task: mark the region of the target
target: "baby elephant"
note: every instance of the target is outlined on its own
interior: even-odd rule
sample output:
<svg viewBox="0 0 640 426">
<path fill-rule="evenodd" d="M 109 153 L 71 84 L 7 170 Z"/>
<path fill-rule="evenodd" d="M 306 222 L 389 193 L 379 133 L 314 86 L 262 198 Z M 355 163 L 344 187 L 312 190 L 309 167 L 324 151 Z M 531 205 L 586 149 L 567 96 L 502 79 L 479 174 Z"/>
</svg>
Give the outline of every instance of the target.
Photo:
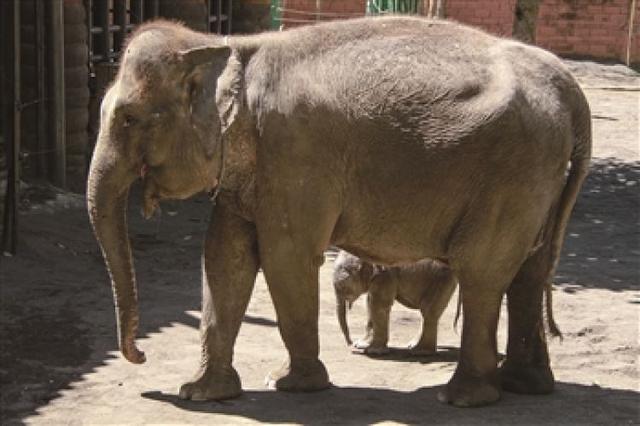
<svg viewBox="0 0 640 426">
<path fill-rule="evenodd" d="M 361 294 L 367 292 L 367 302 L 368 318 L 365 337 L 354 344 L 355 349 L 360 349 L 369 354 L 383 354 L 388 352 L 389 318 L 392 305 L 395 299 L 408 308 L 419 309 L 423 317 L 422 330 L 416 339 L 409 344 L 410 352 L 419 355 L 436 353 L 437 324 L 455 289 L 457 282 L 448 266 L 435 260 L 424 260 L 409 266 L 399 267 L 383 267 L 369 263 L 342 250 L 336 259 L 333 280 L 337 301 L 337 314 L 342 331 L 348 344 L 352 344 L 349 334 L 346 316 L 346 311 Z"/>
</svg>

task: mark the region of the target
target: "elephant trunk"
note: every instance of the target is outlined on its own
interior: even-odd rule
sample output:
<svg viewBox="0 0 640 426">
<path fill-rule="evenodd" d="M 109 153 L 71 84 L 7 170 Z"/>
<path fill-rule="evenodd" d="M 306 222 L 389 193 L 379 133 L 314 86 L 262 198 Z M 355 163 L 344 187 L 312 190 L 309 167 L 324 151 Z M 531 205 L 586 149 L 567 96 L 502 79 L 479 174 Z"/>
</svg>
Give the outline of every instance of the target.
<svg viewBox="0 0 640 426">
<path fill-rule="evenodd" d="M 337 309 L 337 314 L 341 330 L 346 341 L 348 345 L 352 345 L 352 339 L 351 341 L 347 320 L 347 312 L 346 314 L 347 309 L 348 301 L 338 295 L 336 307 Z"/>
<path fill-rule="evenodd" d="M 139 317 L 138 312 L 137 291 L 130 244 L 127 231 L 126 208 L 130 185 L 136 179 L 135 168 L 128 166 L 125 158 L 115 153 L 114 149 L 106 138 L 99 138 L 90 167 L 87 189 L 88 211 L 95 235 L 100 245 L 111 280 L 115 305 L 119 347 L 121 352 L 128 361 L 138 364 L 145 362 L 145 354 L 135 346 L 135 337 L 137 333 Z"/>
</svg>

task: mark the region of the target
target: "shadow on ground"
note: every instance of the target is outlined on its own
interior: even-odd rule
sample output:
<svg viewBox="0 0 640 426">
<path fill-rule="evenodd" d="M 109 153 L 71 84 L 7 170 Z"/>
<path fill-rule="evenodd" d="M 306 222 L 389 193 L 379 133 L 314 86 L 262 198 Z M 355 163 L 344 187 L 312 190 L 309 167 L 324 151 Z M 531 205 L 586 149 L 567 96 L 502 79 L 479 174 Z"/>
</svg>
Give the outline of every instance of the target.
<svg viewBox="0 0 640 426">
<path fill-rule="evenodd" d="M 404 348 L 389 347 L 389 352 L 384 354 L 367 354 L 359 350 L 351 349 L 351 352 L 356 355 L 363 356 L 378 360 L 383 360 L 403 362 L 410 362 L 424 364 L 451 362 L 457 362 L 460 352 L 459 348 L 448 346 L 438 346 L 437 353 L 426 355 L 416 354 L 412 353 L 410 349 Z M 499 353 L 499 357 L 503 356 Z"/>
<path fill-rule="evenodd" d="M 612 290 L 640 289 L 640 198 L 640 162 L 628 163 L 620 162 L 615 159 L 603 159 L 593 161 L 590 173 L 581 192 L 569 225 L 555 282 L 566 292 L 576 291 L 583 287 L 592 288 L 604 288 Z"/>
<path fill-rule="evenodd" d="M 0 422 L 20 421 L 37 410 L 112 357 L 116 341 L 111 292 L 100 254 L 89 228 L 82 200 L 74 207 L 57 209 L 55 198 L 46 208 L 29 210 L 20 216 L 19 255 L 0 260 Z M 594 163 L 592 172 L 583 190 L 571 222 L 556 282 L 567 291 L 576 291 L 586 286 L 618 290 L 637 289 L 638 279 L 639 241 L 640 165 L 607 160 Z M 142 338 L 175 321 L 196 328 L 198 321 L 186 312 L 200 309 L 200 257 L 201 238 L 207 223 L 209 207 L 204 197 L 167 206 L 161 220 L 141 221 L 134 202 L 130 214 L 130 231 L 136 262 L 141 300 Z M 332 400 L 353 399 L 353 413 L 339 413 L 342 419 L 357 418 L 359 423 L 393 420 L 413 423 L 435 415 L 454 423 L 468 411 L 457 411 L 436 403 L 434 387 L 407 393 L 378 389 L 334 388 L 316 397 L 312 395 L 287 395 L 271 392 L 250 392 L 238 401 L 222 404 L 183 403 L 171 395 L 148 393 L 143 396 L 185 409 L 229 413 L 266 422 L 290 422 L 311 423 L 332 415 Z M 637 397 L 637 393 L 565 384 L 552 397 L 541 397 L 549 405 L 565 405 L 574 411 L 608 410 L 622 420 L 633 414 L 617 406 L 617 402 Z M 495 419 L 512 410 L 522 410 L 521 400 L 515 409 L 509 405 L 516 398 L 508 395 L 500 405 L 476 411 Z M 531 402 L 531 409 L 525 408 L 528 422 L 561 422 L 567 419 L 550 419 L 537 408 L 538 398 L 519 397 Z M 247 322 L 272 327 L 277 324 L 266 318 L 246 317 Z M 421 401 L 416 412 L 404 408 L 406 401 Z M 450 350 L 440 355 L 445 362 L 454 359 L 457 352 Z M 272 404 L 281 408 L 267 410 Z"/>
<path fill-rule="evenodd" d="M 290 394 L 270 391 L 246 392 L 240 399 L 224 402 L 197 402 L 180 400 L 176 395 L 159 392 L 145 392 L 140 396 L 163 403 L 167 403 L 186 411 L 233 415 L 251 419 L 264 423 L 284 423 L 313 424 L 321 423 L 344 424 L 371 424 L 388 421 L 412 424 L 430 423 L 429 419 L 438 419 L 438 423 L 457 424 L 517 424 L 608 423 L 622 424 L 637 421 L 638 411 L 630 407 L 629 401 L 638 401 L 638 394 L 631 391 L 617 390 L 559 382 L 554 394 L 541 396 L 526 396 L 504 393 L 501 403 L 486 407 L 470 409 L 460 409 L 438 403 L 436 395 L 440 387 L 424 387 L 412 392 L 402 392 L 388 389 L 343 387 L 335 387 L 317 394 Z M 557 418 L 557 412 L 570 411 L 565 418 Z"/>
</svg>

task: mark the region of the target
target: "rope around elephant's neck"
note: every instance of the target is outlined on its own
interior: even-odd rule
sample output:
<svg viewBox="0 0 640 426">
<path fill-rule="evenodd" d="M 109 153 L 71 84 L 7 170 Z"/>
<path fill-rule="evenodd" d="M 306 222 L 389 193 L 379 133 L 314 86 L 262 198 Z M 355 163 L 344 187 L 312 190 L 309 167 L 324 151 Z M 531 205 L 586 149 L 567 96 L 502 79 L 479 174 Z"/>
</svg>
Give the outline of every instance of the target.
<svg viewBox="0 0 640 426">
<path fill-rule="evenodd" d="M 222 185 L 222 181 L 224 174 L 224 168 L 225 164 L 224 160 L 225 150 L 225 140 L 224 136 L 223 131 L 221 131 L 220 142 L 221 149 L 220 160 L 220 171 L 217 179 L 217 183 L 216 187 L 209 192 L 209 198 L 213 206 L 217 205 L 216 204 L 216 199 L 221 189 Z M 229 47 L 228 36 L 223 37 L 223 45 Z"/>
<path fill-rule="evenodd" d="M 217 205 L 216 204 L 216 199 L 220 191 L 222 186 L 222 182 L 224 174 L 225 164 L 224 158 L 225 152 L 225 137 L 221 134 L 220 141 L 220 170 L 218 175 L 216 187 L 209 192 L 209 198 L 213 206 Z"/>
</svg>

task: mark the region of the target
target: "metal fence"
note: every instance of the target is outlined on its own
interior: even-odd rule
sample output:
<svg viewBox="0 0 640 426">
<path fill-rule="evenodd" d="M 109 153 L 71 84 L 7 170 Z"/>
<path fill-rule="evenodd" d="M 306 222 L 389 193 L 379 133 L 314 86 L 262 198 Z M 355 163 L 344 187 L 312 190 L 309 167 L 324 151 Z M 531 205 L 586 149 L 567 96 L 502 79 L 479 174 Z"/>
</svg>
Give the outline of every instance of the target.
<svg viewBox="0 0 640 426">
<path fill-rule="evenodd" d="M 399 13 L 408 14 L 418 14 L 419 2 L 418 0 L 368 0 L 366 7 L 368 14 Z"/>
<path fill-rule="evenodd" d="M 365 15 L 364 0 L 362 11 L 334 11 L 330 9 L 322 8 L 322 1 L 313 0 L 309 0 L 305 3 L 297 2 L 294 6 L 290 6 L 286 0 L 271 0 L 271 27 L 274 29 L 282 29 L 290 27 L 316 23 L 322 21 L 353 18 Z"/>
<path fill-rule="evenodd" d="M 421 10 L 422 0 L 361 0 L 360 4 L 356 2 L 346 2 L 318 0 L 297 1 L 293 2 L 285 0 L 271 0 L 271 28 L 276 29 L 283 29 L 289 27 L 315 23 L 322 21 L 353 18 L 365 15 L 390 14 L 418 14 Z"/>
<path fill-rule="evenodd" d="M 7 173 L 6 189 L 2 211 L 3 215 L 2 253 L 15 253 L 17 245 L 18 209 L 20 198 L 21 161 L 29 154 L 37 156 L 36 167 L 37 176 L 46 177 L 60 187 L 65 187 L 64 91 L 63 4 L 61 0 L 22 2 L 18 0 L 0 1 L 0 38 L 2 49 L 1 59 L 2 63 L 0 79 L 2 86 L 2 127 L 5 148 Z M 23 154 L 21 150 L 23 115 L 28 108 L 35 108 L 35 147 L 31 152 Z M 33 42 L 31 80 L 34 84 L 30 91 L 24 91 L 22 42 L 24 33 L 31 35 Z M 23 15 L 30 16 L 29 20 L 23 19 Z"/>
<path fill-rule="evenodd" d="M 18 208 L 20 201 L 21 162 L 28 156 L 33 157 L 36 171 L 35 176 L 51 182 L 62 189 L 66 187 L 67 158 L 66 133 L 69 124 L 83 125 L 80 119 L 70 123 L 65 123 L 65 113 L 69 113 L 69 104 L 80 104 L 77 99 L 65 93 L 65 8 L 73 6 L 84 10 L 79 22 L 83 22 L 86 11 L 86 48 L 80 43 L 80 52 L 87 57 L 87 72 L 92 96 L 89 106 L 89 136 L 86 145 L 89 151 L 97 128 L 97 107 L 103 91 L 114 75 L 123 44 L 128 34 L 141 22 L 163 15 L 163 8 L 177 12 L 185 11 L 187 3 L 193 5 L 191 17 L 198 20 L 198 29 L 210 32 L 230 34 L 232 25 L 232 0 L 193 0 L 189 2 L 180 0 L 88 0 L 67 3 L 63 0 L 0 0 L 0 31 L 1 61 L 0 74 L 2 114 L 0 122 L 4 145 L 4 162 L 7 168 L 5 197 L 0 211 L 2 218 L 2 252 L 16 253 L 18 230 Z M 23 129 L 34 131 L 35 141 L 25 150 Z M 25 125 L 25 112 L 35 113 L 35 126 Z M 21 78 L 28 67 L 30 79 Z M 30 58 L 26 68 L 24 58 L 28 56 Z M 82 23 L 79 31 L 83 34 Z M 168 18 L 177 18 L 169 14 Z M 76 84 L 85 85 L 76 80 Z"/>
<path fill-rule="evenodd" d="M 138 25 L 145 21 L 161 16 L 160 0 L 84 0 L 88 11 L 90 33 L 89 44 L 91 63 L 108 62 L 117 62 L 123 44 L 128 34 Z M 232 17 L 231 0 L 203 0 L 206 10 L 205 15 L 201 18 L 206 21 L 205 27 L 208 32 L 227 34 L 231 32 Z"/>
</svg>

